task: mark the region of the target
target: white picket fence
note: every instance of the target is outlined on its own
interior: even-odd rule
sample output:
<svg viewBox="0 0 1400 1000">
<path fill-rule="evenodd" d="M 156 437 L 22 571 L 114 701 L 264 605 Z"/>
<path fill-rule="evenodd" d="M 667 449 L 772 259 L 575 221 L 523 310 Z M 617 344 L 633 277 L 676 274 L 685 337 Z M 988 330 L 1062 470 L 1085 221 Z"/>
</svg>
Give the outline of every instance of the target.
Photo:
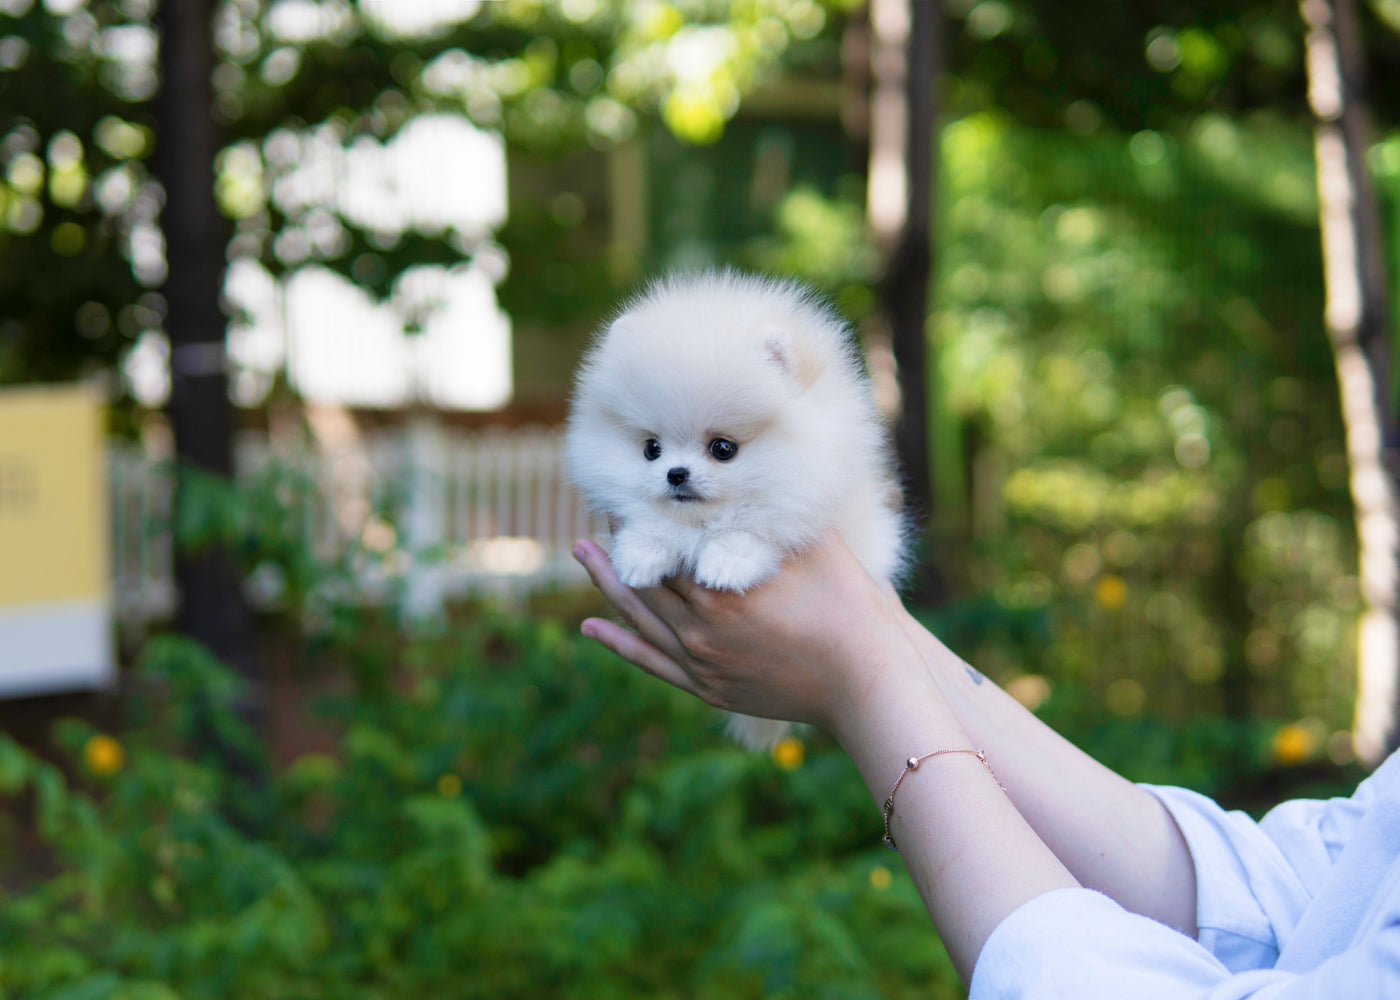
<svg viewBox="0 0 1400 1000">
<path fill-rule="evenodd" d="M 239 480 L 277 489 L 287 500 L 288 529 L 309 540 L 316 557 L 329 563 L 350 557 L 356 599 L 374 601 L 398 591 L 412 614 L 433 614 L 454 597 L 481 592 L 513 599 L 538 588 L 586 583 L 586 577 L 569 553 L 577 537 L 601 537 L 606 529 L 584 508 L 562 477 L 562 433 L 556 428 L 493 429 L 456 434 L 423 420 L 398 430 L 368 436 L 355 447 L 331 454 L 306 449 L 276 454 L 262 437 L 244 437 L 235 447 Z M 127 626 L 168 619 L 176 609 L 171 522 L 172 475 L 168 463 L 154 461 L 130 447 L 113 447 L 108 463 L 112 504 L 112 580 L 115 616 Z M 275 603 L 280 589 L 274 572 L 250 577 L 249 592 L 255 602 Z"/>
</svg>

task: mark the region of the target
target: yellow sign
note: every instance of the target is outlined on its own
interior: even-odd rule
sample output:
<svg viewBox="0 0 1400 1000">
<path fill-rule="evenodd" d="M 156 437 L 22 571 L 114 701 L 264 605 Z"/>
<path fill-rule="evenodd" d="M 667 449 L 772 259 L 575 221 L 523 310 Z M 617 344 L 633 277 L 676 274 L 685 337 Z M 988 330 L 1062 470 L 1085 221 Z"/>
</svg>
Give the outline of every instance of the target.
<svg viewBox="0 0 1400 1000">
<path fill-rule="evenodd" d="M 59 689 L 102 682 L 110 673 L 110 627 L 108 621 L 108 525 L 104 457 L 103 407 L 96 391 L 83 387 L 16 387 L 0 390 L 0 693 Z"/>
<path fill-rule="evenodd" d="M 78 388 L 16 388 L 0 392 L 0 605 L 102 597 L 107 591 L 107 527 L 104 516 L 105 499 L 102 440 L 102 409 L 94 391 Z"/>
</svg>

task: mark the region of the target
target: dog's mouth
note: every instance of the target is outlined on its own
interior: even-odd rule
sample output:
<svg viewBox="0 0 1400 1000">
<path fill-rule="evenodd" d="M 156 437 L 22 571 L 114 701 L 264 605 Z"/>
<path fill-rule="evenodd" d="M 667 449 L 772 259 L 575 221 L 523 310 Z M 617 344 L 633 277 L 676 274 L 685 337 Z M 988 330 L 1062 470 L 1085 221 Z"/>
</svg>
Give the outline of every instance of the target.
<svg viewBox="0 0 1400 1000">
<path fill-rule="evenodd" d="M 704 498 L 697 492 L 687 484 L 671 487 L 668 492 L 668 498 L 677 502 L 685 503 L 702 501 Z"/>
</svg>

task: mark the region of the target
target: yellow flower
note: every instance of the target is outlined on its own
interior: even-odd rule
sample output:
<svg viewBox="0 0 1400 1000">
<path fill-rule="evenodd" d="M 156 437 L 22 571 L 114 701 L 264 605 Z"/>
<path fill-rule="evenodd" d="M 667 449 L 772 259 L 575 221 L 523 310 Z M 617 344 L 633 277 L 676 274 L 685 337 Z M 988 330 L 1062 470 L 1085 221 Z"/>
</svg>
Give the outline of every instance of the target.
<svg viewBox="0 0 1400 1000">
<path fill-rule="evenodd" d="M 1099 578 L 1095 585 L 1094 592 L 1094 598 L 1099 605 L 1110 610 L 1120 609 L 1126 601 L 1128 590 L 1127 584 L 1121 577 L 1115 574 L 1105 574 Z"/>
<path fill-rule="evenodd" d="M 889 869 L 882 865 L 877 865 L 870 870 L 869 877 L 869 881 L 872 888 L 879 891 L 887 890 L 892 885 L 892 875 Z"/>
<path fill-rule="evenodd" d="M 437 782 L 437 789 L 442 796 L 449 797 L 454 797 L 461 793 L 462 787 L 461 780 L 454 774 L 447 773 L 442 775 Z"/>
<path fill-rule="evenodd" d="M 89 738 L 84 747 L 83 754 L 84 764 L 93 773 L 102 776 L 112 775 L 124 765 L 125 753 L 122 745 L 113 737 L 103 734 L 96 734 Z"/>
<path fill-rule="evenodd" d="M 1308 728 L 1298 723 L 1290 723 L 1280 728 L 1274 735 L 1272 746 L 1272 756 L 1275 762 L 1284 766 L 1292 766 L 1303 762 L 1312 755 L 1314 748 L 1314 739 Z"/>
<path fill-rule="evenodd" d="M 1109 684 L 1105 692 L 1104 700 L 1109 709 L 1121 716 L 1133 716 L 1139 714 L 1145 706 L 1147 699 L 1147 692 L 1139 682 L 1130 678 L 1120 678 Z"/>
<path fill-rule="evenodd" d="M 774 760 L 781 768 L 789 770 L 795 769 L 803 763 L 805 754 L 803 743 L 795 737 L 788 737 L 779 741 L 773 748 L 771 752 Z"/>
</svg>

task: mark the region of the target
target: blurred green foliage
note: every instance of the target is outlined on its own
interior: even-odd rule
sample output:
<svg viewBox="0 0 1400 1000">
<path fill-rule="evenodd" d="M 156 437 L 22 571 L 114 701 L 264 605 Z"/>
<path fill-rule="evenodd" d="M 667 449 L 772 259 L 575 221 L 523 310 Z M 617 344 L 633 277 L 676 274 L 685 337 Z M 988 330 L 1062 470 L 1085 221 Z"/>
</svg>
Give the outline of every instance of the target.
<svg viewBox="0 0 1400 1000">
<path fill-rule="evenodd" d="M 1205 112 L 1177 130 L 1075 132 L 1028 128 L 1001 114 L 974 114 L 949 124 L 942 137 L 935 310 L 929 321 L 934 361 L 935 558 L 967 598 L 936 619 L 954 646 L 1002 681 L 1021 680 L 1032 703 L 1070 691 L 1102 715 L 1131 722 L 1149 708 L 1182 721 L 1198 712 L 1301 720 L 1310 757 L 1347 756 L 1343 732 L 1350 724 L 1359 600 L 1346 462 L 1333 365 L 1322 323 L 1323 297 L 1310 133 L 1305 123 L 1262 111 L 1243 119 Z M 774 234 L 748 243 L 749 260 L 805 276 L 859 319 L 872 287 L 860 205 L 849 193 L 831 197 L 797 186 L 775 212 Z M 1383 191 L 1396 183 L 1389 139 L 1377 145 L 1372 167 Z"/>
<path fill-rule="evenodd" d="M 879 841 L 879 815 L 847 757 L 818 733 L 769 757 L 728 746 L 710 709 L 620 662 L 549 615 L 529 619 L 478 609 L 444 635 L 407 638 L 392 620 L 365 613 L 345 616 L 318 637 L 314 658 L 355 678 L 347 693 L 324 700 L 315 723 L 336 733 L 330 751 L 303 754 L 267 781 L 251 784 L 219 769 L 209 741 L 256 742 L 237 719 L 238 679 L 179 636 L 153 639 L 134 678 L 131 727 L 117 738 L 72 721 L 55 728 L 65 765 L 46 763 L 0 736 L 0 794 L 31 806 L 48 861 L 35 869 L 32 850 L 5 861 L 0 924 L 0 995 L 36 1000 L 259 997 L 392 998 L 435 994 L 449 997 L 952 998 L 963 995 L 910 880 Z M 1269 729 L 1214 719 L 1175 730 L 1160 721 L 1086 727 L 1076 735 L 1128 775 L 1220 789 L 1267 774 Z"/>
<path fill-rule="evenodd" d="M 1159 0 L 1101 8 L 1011 0 L 942 0 L 958 29 L 950 35 L 951 61 L 956 73 L 950 99 L 957 114 L 1004 111 L 1024 124 L 1087 133 L 1103 126 L 1125 130 L 1171 129 L 1207 108 L 1232 116 L 1247 116 L 1265 108 L 1299 121 L 1307 117 L 1302 30 L 1297 4 L 1284 0 L 1231 0 L 1210 4 L 1182 4 Z M 1370 85 L 1366 92 L 1384 122 L 1396 120 L 1400 43 L 1393 0 L 1356 4 Z"/>
<path fill-rule="evenodd" d="M 389 14 L 395 8 L 340 0 L 221 0 L 215 4 L 215 115 L 224 140 L 216 161 L 218 201 L 227 218 L 230 261 L 256 261 L 275 276 L 315 263 L 332 268 L 379 297 L 389 296 L 403 271 L 421 265 L 457 266 L 484 251 L 510 260 L 500 299 L 521 322 L 570 327 L 600 315 L 638 272 L 608 265 L 638 252 L 641 271 L 676 262 L 695 263 L 663 232 L 657 248 L 576 246 L 576 224 L 552 211 L 552 199 L 517 198 L 500 232 L 384 229 L 348 211 L 334 196 L 306 199 L 294 174 L 324 146 L 380 148 L 424 115 L 453 115 L 504 137 L 514 162 L 553 163 L 572 175 L 569 157 L 659 134 L 683 151 L 689 170 L 658 170 L 657 179 L 678 181 L 670 199 L 652 207 L 658 226 L 709 188 L 735 192 L 761 169 L 743 156 L 706 161 L 716 141 L 749 126 L 735 115 L 753 88 L 783 78 L 860 86 L 859 40 L 843 36 L 855 5 L 843 0 L 497 0 Z M 156 118 L 158 25 L 156 0 L 2 0 L 0 9 L 0 381 L 55 380 L 114 369 L 144 334 L 164 330 L 163 253 L 158 223 L 163 197 L 149 170 L 163 126 Z M 1175 132 L 1204 110 L 1235 119 L 1266 110 L 1294 122 L 1305 118 L 1300 19 L 1292 2 L 1241 0 L 1204 7 L 1153 0 L 1087 16 L 1078 5 L 1049 7 L 1012 0 L 948 0 L 947 117 L 1001 112 L 1022 123 L 1089 134 L 1100 128 Z M 1381 121 L 1395 121 L 1400 44 L 1391 3 L 1362 6 L 1373 103 Z M 797 167 L 834 154 L 841 141 L 834 108 L 823 125 L 825 144 L 798 143 Z M 714 208 L 671 221 L 703 239 Z M 799 102 L 788 110 L 790 133 L 811 132 L 815 119 Z M 758 206 L 745 240 L 774 222 L 768 205 Z M 859 140 L 844 171 L 861 174 Z M 773 204 L 788 192 L 770 187 L 762 196 Z M 733 249 L 711 239 L 710 255 Z"/>
<path fill-rule="evenodd" d="M 823 734 L 807 731 L 764 756 L 726 743 L 717 712 L 629 666 L 573 631 L 577 594 L 537 595 L 530 615 L 475 601 L 457 605 L 443 628 L 408 627 L 396 601 L 366 608 L 350 585 L 366 558 L 394 559 L 398 552 L 350 553 L 336 565 L 311 560 L 302 481 L 275 465 L 240 488 L 199 479 L 176 523 L 192 544 L 223 540 L 251 576 L 277 574 L 287 635 L 290 676 L 340 679 L 297 724 L 317 731 L 321 747 L 277 765 L 240 715 L 244 682 L 192 641 L 173 635 L 151 638 L 124 691 L 126 725 L 114 735 L 73 720 L 54 726 L 54 764 L 0 735 L 0 797 L 8 801 L 0 854 L 0 996 L 34 999 L 407 998 L 429 991 L 448 997 L 947 998 L 964 996 L 909 877 L 879 842 L 879 814 L 849 759 Z M 1041 697 L 1040 712 L 1062 732 L 1129 778 L 1190 786 L 1237 805 L 1261 807 L 1303 787 L 1317 795 L 1344 791 L 1356 774 L 1307 764 L 1293 727 L 1198 712 L 1184 718 L 1154 705 L 1131 716 L 1102 713 L 1090 692 L 1066 677 Z M 950 641 L 993 633 L 1026 651 L 1048 641 L 1047 614 L 987 600 L 950 606 L 929 620 Z M 1023 698 L 1024 674 L 1001 676 Z M 225 765 L 231 754 L 248 764 L 233 774 Z"/>
<path fill-rule="evenodd" d="M 1048 7 L 1009 0 L 950 0 L 949 124 L 941 148 L 934 345 L 940 562 L 966 597 L 926 618 L 947 641 L 1096 757 L 1136 779 L 1184 784 L 1254 808 L 1315 780 L 1319 792 L 1340 787 L 1354 670 L 1355 550 L 1335 385 L 1322 324 L 1322 282 L 1298 20 L 1293 2 Z M 172 637 L 151 642 L 119 742 L 72 723 L 55 732 L 69 763 L 58 768 L 0 740 L 0 789 L 38 825 L 46 864 L 18 850 L 0 881 L 0 995 L 31 998 L 276 996 L 883 997 L 961 995 L 898 861 L 878 848 L 878 814 L 846 759 L 818 734 L 786 765 L 724 746 L 710 712 L 574 638 L 562 618 L 464 609 L 450 633 L 418 632 L 351 602 L 350 576 L 402 553 L 355 549 L 331 567 L 314 558 L 300 513 L 310 484 L 273 467 L 241 494 L 194 474 L 175 514 L 182 538 L 224 543 L 312 637 L 306 658 L 348 676 L 350 692 L 322 706 L 335 745 L 275 770 L 237 719 L 238 682 L 199 649 Z M 257 260 L 275 275 L 318 262 L 385 296 L 406 268 L 500 249 L 511 265 L 499 299 L 519 323 L 564 327 L 595 320 L 619 291 L 609 245 L 581 221 L 595 204 L 549 185 L 591 177 L 581 157 L 637 138 L 651 156 L 648 266 L 730 260 L 805 277 L 859 323 L 872 312 L 880 263 L 864 228 L 860 155 L 830 122 L 734 120 L 743 93 L 784 68 L 837 78 L 844 3 L 499 0 L 468 20 L 400 32 L 348 3 L 220 2 L 216 110 L 228 140 L 217 166 L 232 258 Z M 147 171 L 155 146 L 152 2 L 0 3 L 0 381 L 60 379 L 116 364 L 143 333 L 163 328 L 158 191 Z M 511 148 L 512 184 L 532 173 L 499 232 L 380 232 L 284 190 L 312 145 L 385 144 L 420 115 L 445 111 L 502 134 Z M 1366 7 L 1377 119 L 1397 121 L 1395 3 Z M 1390 135 L 1371 156 L 1393 232 L 1400 233 L 1400 139 Z M 219 770 L 229 748 L 258 765 L 263 782 Z"/>
<path fill-rule="evenodd" d="M 986 633 L 975 653 L 991 670 L 1017 668 L 1094 689 L 1113 711 L 1132 716 L 1148 704 L 1182 717 L 1193 710 L 1318 718 L 1335 730 L 1349 724 L 1357 592 L 1343 437 L 1330 355 L 1323 329 L 1319 255 L 1307 129 L 1267 115 L 1244 120 L 1202 114 L 1184 133 L 1104 131 L 1088 137 L 1023 129 L 990 114 L 957 121 L 945 134 L 939 310 L 932 320 L 944 412 L 939 474 L 950 546 L 969 590 L 990 593 L 1003 607 L 1040 611 L 1051 617 L 1044 642 L 1011 646 Z"/>
<path fill-rule="evenodd" d="M 482 613 L 446 638 L 407 640 L 365 618 L 321 647 L 357 678 L 353 692 L 322 707 L 338 734 L 333 752 L 303 755 L 261 788 L 246 787 L 197 752 L 206 726 L 235 727 L 237 684 L 197 647 L 175 636 L 152 641 L 138 675 L 140 723 L 121 736 L 117 755 L 83 723 L 63 723 L 55 733 L 69 760 L 68 775 L 0 738 L 0 792 L 32 801 L 56 874 L 44 880 L 12 870 L 0 915 L 0 995 L 32 997 L 408 997 L 431 991 L 451 997 L 875 997 L 958 996 L 955 979 L 912 887 L 878 842 L 878 817 L 849 761 L 823 739 L 786 765 L 721 744 L 714 714 L 570 635 L 563 624 Z"/>
<path fill-rule="evenodd" d="M 747 91 L 786 65 L 839 74 L 839 29 L 846 0 L 766 0 L 677 5 L 636 0 L 501 0 L 475 5 L 363 5 L 342 0 L 220 0 L 214 8 L 214 115 L 223 139 L 215 164 L 218 204 L 227 218 L 230 261 L 256 261 L 275 277 L 313 263 L 330 267 L 379 297 L 389 296 L 402 272 L 421 265 L 460 266 L 482 252 L 519 257 L 525 268 L 502 293 L 510 305 L 554 301 L 524 319 L 596 316 L 617 294 L 614 276 L 590 254 L 566 269 L 575 287 L 560 287 L 558 272 L 531 265 L 562 235 L 555 221 L 526 200 L 499 234 L 475 227 L 389 226 L 347 208 L 327 149 L 381 148 L 423 115 L 450 115 L 502 136 L 515 156 L 555 160 L 580 150 L 602 150 L 629 141 L 654 119 L 692 146 L 715 142 Z M 164 196 L 149 169 L 161 135 L 180 136 L 180 122 L 158 122 L 158 5 L 152 0 L 4 1 L 0 3 L 0 332 L 0 382 L 55 380 L 114 369 L 144 334 L 164 331 L 164 252 L 158 222 Z M 317 177 L 293 176 L 309 161 L 320 165 Z"/>
</svg>

